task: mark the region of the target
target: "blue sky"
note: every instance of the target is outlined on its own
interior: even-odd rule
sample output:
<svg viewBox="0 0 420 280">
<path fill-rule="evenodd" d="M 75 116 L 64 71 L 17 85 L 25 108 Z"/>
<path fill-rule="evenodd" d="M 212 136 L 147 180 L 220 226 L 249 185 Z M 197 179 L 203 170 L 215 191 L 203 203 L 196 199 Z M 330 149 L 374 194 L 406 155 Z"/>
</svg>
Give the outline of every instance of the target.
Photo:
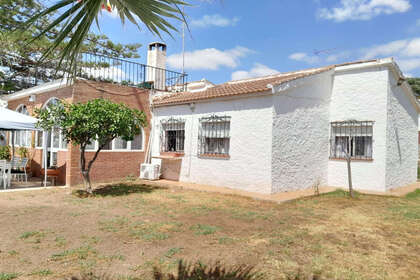
<svg viewBox="0 0 420 280">
<path fill-rule="evenodd" d="M 189 2 L 194 5 L 185 9 L 191 29 L 191 34 L 186 34 L 186 69 L 190 81 L 205 78 L 215 83 L 220 83 L 231 80 L 265 75 L 362 59 L 387 57 L 394 56 L 406 76 L 420 76 L 420 1 L 416 0 L 237 0 L 194 0 Z M 101 31 L 117 42 L 128 43 L 138 42 L 144 45 L 138 50 L 141 57 L 140 62 L 146 63 L 147 43 L 161 39 L 152 35 L 146 30 L 140 31 L 131 24 L 121 25 L 118 18 L 104 11 L 100 21 Z M 173 39 L 166 35 L 163 40 L 168 46 L 168 69 L 180 71 L 182 43 L 181 34 L 175 33 Z"/>
</svg>

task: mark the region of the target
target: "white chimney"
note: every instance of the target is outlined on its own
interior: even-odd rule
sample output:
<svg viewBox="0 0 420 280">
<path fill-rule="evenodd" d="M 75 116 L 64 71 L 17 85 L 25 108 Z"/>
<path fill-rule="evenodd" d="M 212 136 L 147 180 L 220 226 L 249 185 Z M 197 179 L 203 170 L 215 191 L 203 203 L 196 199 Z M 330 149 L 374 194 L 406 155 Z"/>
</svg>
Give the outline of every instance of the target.
<svg viewBox="0 0 420 280">
<path fill-rule="evenodd" d="M 166 50 L 167 46 L 163 43 L 157 42 L 153 42 L 148 45 L 147 61 L 147 65 L 152 67 L 147 67 L 146 74 L 147 72 L 147 82 L 153 82 L 155 89 L 162 90 L 166 90 Z"/>
</svg>

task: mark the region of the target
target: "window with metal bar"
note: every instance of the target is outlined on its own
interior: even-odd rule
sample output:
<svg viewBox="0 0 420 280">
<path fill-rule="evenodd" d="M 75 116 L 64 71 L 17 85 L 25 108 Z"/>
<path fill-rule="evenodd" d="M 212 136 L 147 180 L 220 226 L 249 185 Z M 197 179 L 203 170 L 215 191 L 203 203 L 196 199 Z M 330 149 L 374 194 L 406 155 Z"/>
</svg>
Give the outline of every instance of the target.
<svg viewBox="0 0 420 280">
<path fill-rule="evenodd" d="M 185 130 L 185 120 L 181 119 L 169 118 L 161 121 L 161 152 L 184 152 Z"/>
<path fill-rule="evenodd" d="M 373 127 L 373 121 L 362 121 L 348 120 L 350 121 L 333 122 L 331 123 L 330 134 L 330 158 L 335 159 L 345 159 L 348 154 L 353 159 L 357 159 L 372 160 Z"/>
<path fill-rule="evenodd" d="M 220 116 L 212 115 L 212 116 L 200 118 L 199 122 L 200 124 L 199 128 L 198 155 L 201 156 L 229 156 L 230 136 L 230 121 L 231 117 L 227 116 Z"/>
</svg>

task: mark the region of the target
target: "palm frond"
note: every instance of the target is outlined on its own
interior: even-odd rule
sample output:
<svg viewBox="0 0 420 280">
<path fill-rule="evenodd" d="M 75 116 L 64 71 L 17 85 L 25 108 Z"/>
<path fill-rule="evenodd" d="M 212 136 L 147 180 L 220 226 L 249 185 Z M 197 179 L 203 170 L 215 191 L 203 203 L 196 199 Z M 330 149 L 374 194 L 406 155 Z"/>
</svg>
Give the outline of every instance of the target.
<svg viewBox="0 0 420 280">
<path fill-rule="evenodd" d="M 98 18 L 102 12 L 102 6 L 107 4 L 107 0 L 61 0 L 29 19 L 25 24 L 27 28 L 45 16 L 56 13 L 60 15 L 55 20 L 39 33 L 33 40 L 37 40 L 47 33 L 55 28 L 59 30 L 53 42 L 43 55 L 41 61 L 56 50 L 58 46 L 66 43 L 60 57 L 59 68 L 63 62 L 70 72 L 75 74 L 77 60 L 83 43 L 94 21 L 95 21 L 99 28 Z M 189 5 L 181 0 L 109 0 L 112 9 L 116 10 L 123 24 L 128 20 L 140 28 L 140 22 L 152 33 L 161 38 L 163 33 L 167 34 L 172 37 L 172 33 L 178 30 L 168 21 L 174 19 L 186 23 L 184 14 L 179 7 Z"/>
</svg>

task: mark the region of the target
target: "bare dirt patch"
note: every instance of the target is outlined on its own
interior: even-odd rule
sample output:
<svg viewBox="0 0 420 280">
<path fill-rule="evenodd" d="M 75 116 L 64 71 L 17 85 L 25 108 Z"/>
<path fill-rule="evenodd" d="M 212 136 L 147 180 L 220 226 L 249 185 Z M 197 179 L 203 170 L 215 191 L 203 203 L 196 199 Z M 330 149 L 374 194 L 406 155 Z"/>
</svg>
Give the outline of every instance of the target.
<svg viewBox="0 0 420 280">
<path fill-rule="evenodd" d="M 65 189 L 0 194 L 0 274 L 16 275 L 20 279 L 60 279 L 86 271 L 94 271 L 128 277 L 151 278 L 152 267 L 157 264 L 166 271 L 175 270 L 179 259 L 213 262 L 220 260 L 228 264 L 249 264 L 264 272 L 267 279 L 283 279 L 297 275 L 322 274 L 321 279 L 417 279 L 420 275 L 420 194 L 415 194 L 402 198 L 360 195 L 354 200 L 348 199 L 342 191 L 280 204 L 270 203 L 236 196 L 147 186 L 134 183 L 107 186 L 96 193 L 95 197 L 80 197 L 71 194 Z"/>
</svg>

